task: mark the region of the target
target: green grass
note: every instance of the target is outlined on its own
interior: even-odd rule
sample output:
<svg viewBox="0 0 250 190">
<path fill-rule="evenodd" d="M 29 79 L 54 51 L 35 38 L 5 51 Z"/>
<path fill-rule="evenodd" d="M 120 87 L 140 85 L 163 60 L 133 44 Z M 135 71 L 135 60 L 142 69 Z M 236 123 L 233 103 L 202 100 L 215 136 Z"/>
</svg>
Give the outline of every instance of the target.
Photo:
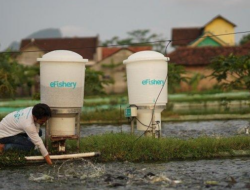
<svg viewBox="0 0 250 190">
<path fill-rule="evenodd" d="M 225 152 L 233 154 L 233 150 L 250 150 L 250 137 L 248 136 L 223 137 L 219 138 L 209 137 L 200 137 L 198 138 L 185 140 L 176 138 L 166 138 L 156 139 L 148 137 L 142 137 L 138 140 L 135 140 L 139 137 L 124 133 L 108 133 L 101 135 L 95 136 L 91 136 L 81 139 L 81 152 L 87 152 L 100 151 L 101 155 L 98 159 L 98 161 L 103 162 L 119 161 L 142 162 L 164 162 L 172 160 L 199 159 L 207 159 L 209 158 L 220 157 L 220 153 Z M 74 147 L 73 142 L 69 142 L 68 144 L 71 148 Z"/>
<path fill-rule="evenodd" d="M 0 168 L 8 166 L 9 167 L 13 167 L 27 164 L 26 159 L 25 161 L 25 156 L 37 155 L 37 152 L 30 152 L 18 151 L 10 150 L 12 151 L 7 151 L 0 154 Z"/>
<path fill-rule="evenodd" d="M 169 100 L 169 102 L 195 102 L 214 101 L 221 101 L 240 100 L 249 100 L 250 98 L 250 93 L 245 91 L 240 91 L 238 92 L 228 92 L 224 93 L 208 94 L 198 94 L 200 93 L 194 94 L 169 94 L 168 98 Z"/>
<path fill-rule="evenodd" d="M 120 110 L 122 111 L 116 109 L 100 110 L 96 109 L 96 111 L 90 112 L 83 112 L 81 115 L 81 121 L 84 122 L 95 122 L 100 121 L 104 122 L 107 121 L 111 121 L 119 123 L 121 121 L 125 119 L 123 110 Z"/>
<path fill-rule="evenodd" d="M 170 138 L 165 138 L 157 139 L 143 136 L 139 140 L 137 136 L 124 133 L 106 133 L 106 134 L 91 136 L 82 138 L 80 144 L 80 152 L 95 152 L 100 151 L 102 155 L 93 159 L 99 162 L 130 161 L 128 162 L 167 162 L 173 160 L 200 159 L 220 158 L 226 156 L 235 156 L 235 151 L 242 150 L 246 152 L 249 157 L 250 155 L 250 136 L 219 137 L 209 137 L 205 136 L 203 137 L 186 139 Z M 14 151 L 1 154 L 0 159 L 0 166 L 14 166 L 26 164 L 23 153 L 15 152 Z M 76 141 L 69 140 L 66 142 L 67 148 L 66 146 L 67 153 L 74 153 L 76 150 Z M 28 155 L 34 155 L 34 153 L 28 153 Z"/>
</svg>

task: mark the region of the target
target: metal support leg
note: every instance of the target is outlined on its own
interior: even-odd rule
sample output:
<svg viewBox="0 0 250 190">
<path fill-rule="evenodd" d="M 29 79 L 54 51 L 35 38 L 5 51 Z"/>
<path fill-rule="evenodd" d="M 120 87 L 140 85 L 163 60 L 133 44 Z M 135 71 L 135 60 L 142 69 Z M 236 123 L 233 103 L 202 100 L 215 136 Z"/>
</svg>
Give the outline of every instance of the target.
<svg viewBox="0 0 250 190">
<path fill-rule="evenodd" d="M 48 120 L 46 123 L 45 130 L 45 144 L 47 151 L 49 147 L 49 126 L 48 122 L 49 124 Z"/>
<path fill-rule="evenodd" d="M 78 138 L 77 143 L 77 149 L 79 153 L 80 151 L 80 139 L 81 141 L 80 136 L 80 116 L 81 112 L 79 111 L 77 115 L 77 134 Z"/>
<path fill-rule="evenodd" d="M 134 118 L 132 116 L 131 125 L 131 135 L 134 135 Z"/>
<path fill-rule="evenodd" d="M 152 114 L 152 120 L 151 124 L 152 128 L 152 137 L 155 138 L 155 113 L 153 109 L 152 112 L 153 116 Z"/>
</svg>

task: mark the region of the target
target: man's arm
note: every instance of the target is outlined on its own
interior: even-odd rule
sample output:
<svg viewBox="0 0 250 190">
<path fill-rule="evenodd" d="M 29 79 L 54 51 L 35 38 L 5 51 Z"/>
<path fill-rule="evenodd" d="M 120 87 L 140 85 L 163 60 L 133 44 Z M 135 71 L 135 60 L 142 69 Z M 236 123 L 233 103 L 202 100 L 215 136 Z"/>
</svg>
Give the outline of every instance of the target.
<svg viewBox="0 0 250 190">
<path fill-rule="evenodd" d="M 39 136 L 37 132 L 35 127 L 29 126 L 28 126 L 25 131 L 33 143 L 34 144 L 38 147 L 41 153 L 45 159 L 48 164 L 51 165 L 52 163 L 52 161 L 51 160 L 48 152 L 44 145 L 43 141 L 42 140 Z"/>
</svg>

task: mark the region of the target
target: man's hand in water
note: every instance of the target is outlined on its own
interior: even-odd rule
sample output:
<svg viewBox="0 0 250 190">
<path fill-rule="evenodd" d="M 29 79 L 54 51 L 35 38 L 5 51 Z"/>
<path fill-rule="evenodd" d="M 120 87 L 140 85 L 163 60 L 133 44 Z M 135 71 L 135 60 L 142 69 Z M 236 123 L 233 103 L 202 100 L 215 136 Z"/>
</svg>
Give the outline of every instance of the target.
<svg viewBox="0 0 250 190">
<path fill-rule="evenodd" d="M 47 164 L 52 165 L 52 162 L 50 158 L 49 154 L 44 157 L 47 163 Z"/>
</svg>

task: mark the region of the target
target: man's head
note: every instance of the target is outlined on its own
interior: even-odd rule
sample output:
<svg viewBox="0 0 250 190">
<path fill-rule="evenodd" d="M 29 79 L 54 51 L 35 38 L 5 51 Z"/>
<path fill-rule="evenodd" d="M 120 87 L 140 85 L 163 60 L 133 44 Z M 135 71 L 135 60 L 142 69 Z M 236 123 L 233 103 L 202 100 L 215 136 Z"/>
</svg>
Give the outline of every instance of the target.
<svg viewBox="0 0 250 190">
<path fill-rule="evenodd" d="M 40 103 L 38 104 L 37 104 L 33 107 L 32 112 L 33 118 L 34 116 L 34 121 L 39 124 L 41 125 L 45 123 L 51 116 L 51 111 L 49 106 L 45 104 Z"/>
</svg>

